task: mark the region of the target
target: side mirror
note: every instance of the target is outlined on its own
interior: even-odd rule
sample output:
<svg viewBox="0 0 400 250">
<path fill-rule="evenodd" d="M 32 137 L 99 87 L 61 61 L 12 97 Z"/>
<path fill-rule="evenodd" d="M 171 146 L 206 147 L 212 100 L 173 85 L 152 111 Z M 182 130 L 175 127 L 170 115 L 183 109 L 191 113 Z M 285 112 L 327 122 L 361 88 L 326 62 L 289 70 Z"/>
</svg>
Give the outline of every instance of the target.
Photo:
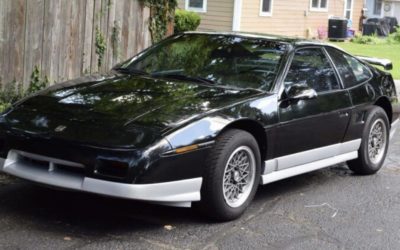
<svg viewBox="0 0 400 250">
<path fill-rule="evenodd" d="M 317 92 L 313 89 L 311 88 L 307 85 L 303 83 L 298 83 L 300 84 L 293 84 L 286 92 L 287 99 L 292 100 L 300 100 L 313 99 L 317 97 Z"/>
</svg>

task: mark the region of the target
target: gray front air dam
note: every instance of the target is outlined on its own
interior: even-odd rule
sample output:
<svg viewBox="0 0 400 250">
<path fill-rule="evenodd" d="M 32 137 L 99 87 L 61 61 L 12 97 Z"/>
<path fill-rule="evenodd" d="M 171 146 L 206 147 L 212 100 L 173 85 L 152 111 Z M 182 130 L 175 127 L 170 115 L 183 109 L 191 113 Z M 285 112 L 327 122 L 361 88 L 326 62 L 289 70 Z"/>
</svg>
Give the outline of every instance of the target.
<svg viewBox="0 0 400 250">
<path fill-rule="evenodd" d="M 61 163 L 65 165 L 79 167 L 79 164 L 62 160 L 15 150 L 10 150 L 6 159 L 0 158 L 0 170 L 11 175 L 34 182 L 51 186 L 73 190 L 93 193 L 103 195 L 121 198 L 139 200 L 166 205 L 174 206 L 187 207 L 191 207 L 191 202 L 200 200 L 200 190 L 202 182 L 202 178 L 197 178 L 168 182 L 149 184 L 131 184 L 121 183 L 85 177 L 84 175 L 77 173 L 59 169 L 56 166 Z M 48 168 L 39 167 L 32 162 L 21 160 L 21 156 L 28 156 L 33 159 L 48 162 Z"/>
</svg>

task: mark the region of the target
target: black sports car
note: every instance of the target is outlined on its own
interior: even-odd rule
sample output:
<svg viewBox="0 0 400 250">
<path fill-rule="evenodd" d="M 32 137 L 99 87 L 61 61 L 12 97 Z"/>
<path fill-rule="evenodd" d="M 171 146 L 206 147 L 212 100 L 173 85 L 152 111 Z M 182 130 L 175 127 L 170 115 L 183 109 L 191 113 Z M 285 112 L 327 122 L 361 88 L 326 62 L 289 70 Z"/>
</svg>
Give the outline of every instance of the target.
<svg viewBox="0 0 400 250">
<path fill-rule="evenodd" d="M 198 33 L 194 32 L 172 36 L 146 50 L 129 60 L 116 66 L 108 75 L 85 77 L 52 86 L 16 103 L 0 116 L 0 155 L 4 162 L 0 169 L 14 176 L 50 186 L 175 206 L 189 206 L 193 203 L 209 216 L 221 220 L 230 220 L 240 216 L 252 200 L 259 184 L 265 184 L 347 161 L 349 168 L 358 174 L 373 174 L 380 169 L 386 156 L 389 140 L 399 122 L 400 110 L 393 79 L 390 74 L 371 66 L 376 63 L 388 69 L 393 66 L 386 60 L 354 57 L 330 45 L 317 42 L 254 34 L 232 33 Z"/>
</svg>

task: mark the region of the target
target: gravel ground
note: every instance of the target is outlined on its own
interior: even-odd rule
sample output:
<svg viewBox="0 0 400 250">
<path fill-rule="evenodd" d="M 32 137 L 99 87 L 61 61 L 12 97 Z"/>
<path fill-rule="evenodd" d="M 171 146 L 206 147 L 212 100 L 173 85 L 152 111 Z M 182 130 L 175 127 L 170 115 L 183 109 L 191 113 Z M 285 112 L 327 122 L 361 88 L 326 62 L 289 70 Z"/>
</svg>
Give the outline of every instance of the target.
<svg viewBox="0 0 400 250">
<path fill-rule="evenodd" d="M 165 207 L 124 200 L 112 199 L 93 195 L 55 190 L 40 187 L 24 181 L 0 175 L 0 249 L 267 249 L 400 249 L 400 133 L 397 134 L 390 146 L 389 153 L 383 168 L 378 174 L 371 176 L 355 176 L 343 164 L 260 187 L 254 201 L 242 218 L 229 223 L 213 223 L 199 216 L 190 209 Z M 400 91 L 400 81 L 397 87 Z"/>
</svg>

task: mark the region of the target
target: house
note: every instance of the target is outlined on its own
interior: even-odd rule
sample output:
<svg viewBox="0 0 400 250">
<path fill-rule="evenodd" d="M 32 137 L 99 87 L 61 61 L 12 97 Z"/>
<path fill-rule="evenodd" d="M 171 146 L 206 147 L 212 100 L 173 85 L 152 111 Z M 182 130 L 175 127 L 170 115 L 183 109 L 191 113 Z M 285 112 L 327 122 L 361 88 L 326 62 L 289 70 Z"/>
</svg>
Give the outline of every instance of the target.
<svg viewBox="0 0 400 250">
<path fill-rule="evenodd" d="M 361 18 L 362 10 L 364 6 L 364 0 L 178 0 L 178 7 L 184 9 L 197 12 L 201 15 L 202 21 L 199 30 L 232 31 L 257 32 L 302 37 L 318 37 L 318 31 L 327 29 L 329 17 L 345 17 L 352 20 L 352 28 L 356 30 L 360 29 Z"/>
<path fill-rule="evenodd" d="M 399 22 L 400 22 L 400 0 L 366 0 L 366 9 L 367 7 L 366 16 L 369 18 L 378 18 L 387 16 L 392 17 L 396 17 Z"/>
</svg>

